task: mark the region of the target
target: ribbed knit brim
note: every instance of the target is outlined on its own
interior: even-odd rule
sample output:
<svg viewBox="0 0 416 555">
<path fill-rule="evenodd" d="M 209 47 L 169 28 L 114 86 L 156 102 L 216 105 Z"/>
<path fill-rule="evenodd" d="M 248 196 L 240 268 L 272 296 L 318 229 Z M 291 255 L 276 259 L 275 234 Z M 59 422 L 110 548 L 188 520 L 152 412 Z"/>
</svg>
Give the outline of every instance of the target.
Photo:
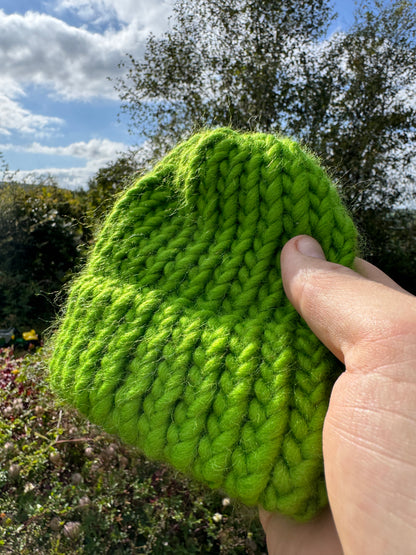
<svg viewBox="0 0 416 555">
<path fill-rule="evenodd" d="M 148 457 L 167 462 L 200 481 L 250 505 L 257 505 L 304 521 L 314 516 L 327 502 L 322 457 L 322 430 L 331 388 L 342 367 L 307 327 L 284 295 L 280 270 L 280 251 L 288 238 L 306 233 L 318 239 L 329 261 L 351 266 L 356 252 L 356 231 L 331 182 L 315 159 L 291 140 L 265 134 L 241 134 L 226 128 L 199 133 L 177 147 L 123 195 L 108 216 L 84 271 L 73 283 L 68 304 L 56 337 L 50 367 L 52 388 L 90 419 L 128 443 L 138 446 Z"/>
</svg>

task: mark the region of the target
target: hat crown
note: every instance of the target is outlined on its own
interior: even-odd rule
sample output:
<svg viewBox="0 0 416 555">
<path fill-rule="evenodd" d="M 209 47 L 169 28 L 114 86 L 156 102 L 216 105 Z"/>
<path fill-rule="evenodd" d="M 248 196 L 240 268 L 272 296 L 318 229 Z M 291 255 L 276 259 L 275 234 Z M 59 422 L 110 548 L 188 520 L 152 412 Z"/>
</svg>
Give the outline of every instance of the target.
<svg viewBox="0 0 416 555">
<path fill-rule="evenodd" d="M 228 129 L 221 129 L 208 133 L 203 133 L 178 146 L 122 199 L 110 217 L 99 241 L 91 263 L 97 273 L 111 274 L 117 279 L 143 287 L 150 284 L 164 295 L 173 293 L 185 303 L 195 303 L 199 307 L 215 312 L 220 310 L 240 318 L 246 311 L 279 305 L 282 297 L 279 256 L 282 245 L 293 235 L 308 234 L 317 237 L 330 259 L 334 231 L 341 237 L 350 237 L 337 229 L 337 210 L 341 210 L 335 190 L 325 173 L 311 156 L 289 139 L 259 133 L 243 135 Z M 342 225 L 350 228 L 353 224 L 345 219 L 342 211 Z"/>
</svg>

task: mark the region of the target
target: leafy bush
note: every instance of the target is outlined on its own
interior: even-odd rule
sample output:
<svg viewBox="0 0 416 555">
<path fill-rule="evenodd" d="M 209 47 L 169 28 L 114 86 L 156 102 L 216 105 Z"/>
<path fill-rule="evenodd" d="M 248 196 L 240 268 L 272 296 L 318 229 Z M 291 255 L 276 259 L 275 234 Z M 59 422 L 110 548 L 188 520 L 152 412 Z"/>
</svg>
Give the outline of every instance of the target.
<svg viewBox="0 0 416 555">
<path fill-rule="evenodd" d="M 404 288 L 413 294 L 416 294 L 416 210 L 402 208 L 389 211 L 367 211 L 364 237 L 367 241 L 364 257 L 381 269 Z"/>
<path fill-rule="evenodd" d="M 0 327 L 14 326 L 18 328 L 33 327 L 42 332 L 54 318 L 58 305 L 56 296 L 82 257 L 84 246 L 88 242 L 90 230 L 84 225 L 85 213 L 85 195 L 60 188 L 54 185 L 21 185 L 14 182 L 0 187 Z"/>
<path fill-rule="evenodd" d="M 71 410 L 55 401 L 45 382 L 46 371 L 41 353 L 19 356 L 10 349 L 0 349 L 0 552 L 12 554 L 125 554 L 129 553 L 180 554 L 207 553 L 237 554 L 241 553 L 256 554 L 266 552 L 262 530 L 255 515 L 246 509 L 236 506 L 218 493 L 205 490 L 165 466 L 147 461 L 134 449 L 121 445 L 117 439 L 104 433 Z"/>
</svg>

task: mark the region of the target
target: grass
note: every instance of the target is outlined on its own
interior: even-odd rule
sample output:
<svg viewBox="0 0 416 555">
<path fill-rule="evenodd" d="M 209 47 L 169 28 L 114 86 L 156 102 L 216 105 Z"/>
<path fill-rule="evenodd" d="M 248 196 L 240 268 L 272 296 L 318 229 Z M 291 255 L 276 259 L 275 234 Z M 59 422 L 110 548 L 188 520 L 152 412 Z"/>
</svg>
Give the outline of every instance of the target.
<svg viewBox="0 0 416 555">
<path fill-rule="evenodd" d="M 201 487 L 166 466 L 148 461 L 136 450 L 123 445 L 114 437 L 104 433 L 67 407 L 58 403 L 49 390 L 46 381 L 47 372 L 41 350 L 34 354 L 19 354 L 10 349 L 0 349 L 0 552 L 8 554 L 112 554 L 182 554 L 211 553 L 252 555 L 266 553 L 264 536 L 255 512 L 235 504 L 224 496 Z"/>
</svg>

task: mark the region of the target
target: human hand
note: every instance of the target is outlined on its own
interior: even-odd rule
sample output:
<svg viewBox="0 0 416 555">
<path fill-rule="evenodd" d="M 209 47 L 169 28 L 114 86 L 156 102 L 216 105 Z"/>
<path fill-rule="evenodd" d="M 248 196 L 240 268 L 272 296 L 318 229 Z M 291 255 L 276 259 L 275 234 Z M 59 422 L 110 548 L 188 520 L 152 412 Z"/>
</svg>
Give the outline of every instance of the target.
<svg viewBox="0 0 416 555">
<path fill-rule="evenodd" d="M 323 448 L 325 472 L 330 508 L 309 523 L 298 523 L 260 509 L 260 518 L 265 531 L 270 555 L 414 555 L 416 551 L 416 298 L 403 290 L 380 270 L 361 259 L 356 259 L 354 271 L 326 261 L 318 243 L 309 237 L 299 236 L 286 243 L 281 255 L 282 276 L 286 293 L 292 303 L 318 337 L 345 365 L 346 370 L 337 380 L 333 389 L 323 431 Z"/>
</svg>

